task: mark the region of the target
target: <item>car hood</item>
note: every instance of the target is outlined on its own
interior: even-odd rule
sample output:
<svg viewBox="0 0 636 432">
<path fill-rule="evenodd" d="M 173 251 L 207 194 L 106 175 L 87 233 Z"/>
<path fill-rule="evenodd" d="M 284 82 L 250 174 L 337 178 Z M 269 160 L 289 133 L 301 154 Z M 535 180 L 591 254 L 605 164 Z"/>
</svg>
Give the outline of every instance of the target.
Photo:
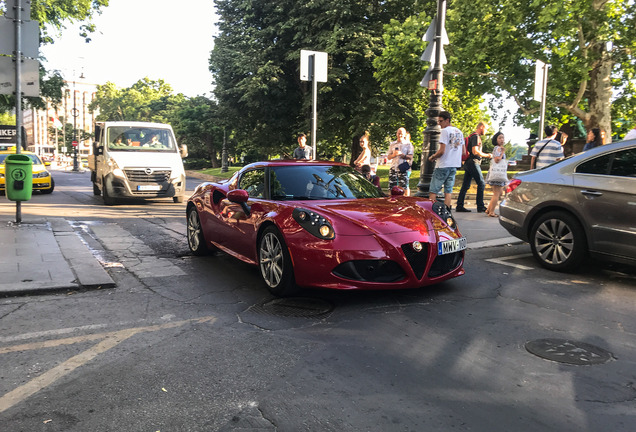
<svg viewBox="0 0 636 432">
<path fill-rule="evenodd" d="M 313 204 L 302 206 L 330 219 L 339 235 L 351 235 L 388 234 L 404 232 L 419 232 L 425 235 L 432 230 L 444 228 L 448 226 L 430 210 L 426 208 L 431 206 L 431 202 L 414 197 L 401 197 L 397 198 L 383 198 L 363 199 L 347 201 L 335 201 L 327 203 Z"/>
</svg>

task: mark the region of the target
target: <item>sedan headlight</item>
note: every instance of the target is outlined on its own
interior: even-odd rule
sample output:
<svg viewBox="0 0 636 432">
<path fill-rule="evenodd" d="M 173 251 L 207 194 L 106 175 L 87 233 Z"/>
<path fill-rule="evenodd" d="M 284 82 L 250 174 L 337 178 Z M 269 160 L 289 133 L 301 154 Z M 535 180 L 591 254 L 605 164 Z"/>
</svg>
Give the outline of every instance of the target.
<svg viewBox="0 0 636 432">
<path fill-rule="evenodd" d="M 295 221 L 310 233 L 320 239 L 331 240 L 335 238 L 335 232 L 330 222 L 325 218 L 313 211 L 301 208 L 295 208 L 292 215 Z"/>
<path fill-rule="evenodd" d="M 49 173 L 46 171 L 42 171 L 44 172 L 33 173 L 32 176 L 34 178 L 44 178 L 49 177 Z"/>
</svg>

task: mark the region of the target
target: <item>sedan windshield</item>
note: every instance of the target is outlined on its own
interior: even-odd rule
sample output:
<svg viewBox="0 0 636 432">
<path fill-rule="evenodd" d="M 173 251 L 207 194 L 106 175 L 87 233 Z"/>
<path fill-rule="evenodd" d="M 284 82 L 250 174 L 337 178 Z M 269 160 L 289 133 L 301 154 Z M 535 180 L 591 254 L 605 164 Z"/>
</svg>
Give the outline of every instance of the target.
<svg viewBox="0 0 636 432">
<path fill-rule="evenodd" d="M 313 165 L 304 165 L 302 166 L 281 166 L 272 168 L 270 179 L 272 195 L 272 199 L 279 200 L 313 200 L 374 198 L 383 196 L 380 190 L 361 174 L 352 168 L 347 166 Z"/>
</svg>

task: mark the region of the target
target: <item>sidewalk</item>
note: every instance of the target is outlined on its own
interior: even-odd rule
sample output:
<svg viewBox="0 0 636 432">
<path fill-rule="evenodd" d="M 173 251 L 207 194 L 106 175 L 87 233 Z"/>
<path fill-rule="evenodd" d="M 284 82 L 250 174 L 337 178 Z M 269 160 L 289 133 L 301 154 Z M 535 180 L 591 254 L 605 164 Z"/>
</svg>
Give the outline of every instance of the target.
<svg viewBox="0 0 636 432">
<path fill-rule="evenodd" d="M 92 288 L 103 288 L 114 287 L 115 283 L 98 260 L 69 223 L 63 217 L 23 217 L 22 224 L 15 224 L 15 220 L 6 215 L 0 215 L 0 296 L 12 296 L 65 291 Z M 521 242 L 517 238 L 511 237 L 499 223 L 498 218 L 487 217 L 484 213 L 478 213 L 474 210 L 470 213 L 458 213 L 454 214 L 462 234 L 467 238 L 469 250 Z"/>
<path fill-rule="evenodd" d="M 10 220 L 5 216 L 0 216 L 0 296 L 21 295 L 102 287 L 114 287 L 115 283 L 79 236 L 74 232 L 72 227 L 64 218 L 26 217 L 21 224 L 15 224 L 15 219 Z"/>
</svg>

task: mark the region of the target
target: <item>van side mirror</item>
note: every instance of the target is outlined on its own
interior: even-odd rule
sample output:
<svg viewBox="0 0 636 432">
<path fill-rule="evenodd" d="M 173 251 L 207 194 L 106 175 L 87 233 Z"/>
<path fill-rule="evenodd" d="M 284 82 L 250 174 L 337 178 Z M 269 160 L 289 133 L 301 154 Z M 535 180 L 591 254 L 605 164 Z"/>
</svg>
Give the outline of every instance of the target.
<svg viewBox="0 0 636 432">
<path fill-rule="evenodd" d="M 103 145 L 100 145 L 96 147 L 95 155 L 97 156 L 105 154 L 104 153 L 104 149 Z"/>
<path fill-rule="evenodd" d="M 187 145 L 183 144 L 182 143 L 179 147 L 181 157 L 184 158 L 185 158 L 188 156 L 188 152 Z"/>
</svg>

